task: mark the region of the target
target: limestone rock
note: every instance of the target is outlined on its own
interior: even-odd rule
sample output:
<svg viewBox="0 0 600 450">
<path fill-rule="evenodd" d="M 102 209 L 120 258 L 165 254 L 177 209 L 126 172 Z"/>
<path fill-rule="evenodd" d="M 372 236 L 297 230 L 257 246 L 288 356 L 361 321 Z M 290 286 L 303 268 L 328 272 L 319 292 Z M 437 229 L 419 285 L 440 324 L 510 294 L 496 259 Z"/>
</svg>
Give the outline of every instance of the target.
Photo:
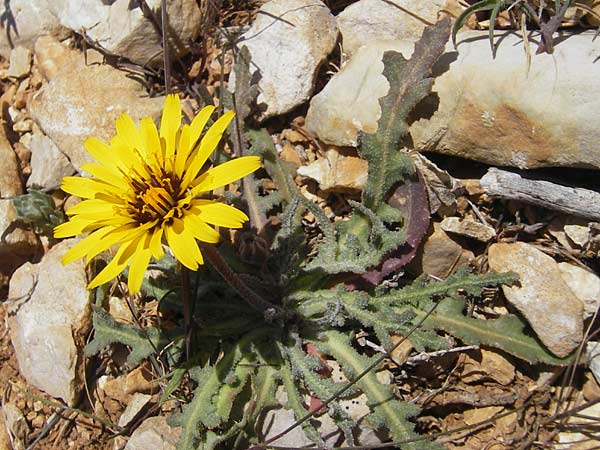
<svg viewBox="0 0 600 450">
<path fill-rule="evenodd" d="M 46 191 L 57 189 L 61 184 L 62 178 L 73 174 L 75 170 L 68 159 L 58 148 L 51 139 L 45 136 L 34 135 L 31 140 L 30 148 L 31 150 L 31 174 L 27 181 L 27 187 L 35 187 L 40 188 Z"/>
<path fill-rule="evenodd" d="M 63 6 L 57 8 L 61 24 L 78 33 L 84 33 L 92 40 L 109 52 L 126 58 L 139 65 L 162 65 L 162 54 L 161 39 L 154 27 L 151 20 L 145 17 L 140 7 L 132 7 L 130 0 L 118 0 L 110 2 L 95 0 L 63 0 Z M 199 3 L 195 0 L 170 0 L 167 4 L 167 12 L 170 33 L 174 33 L 177 46 L 173 49 L 181 55 L 189 51 L 189 43 L 195 40 L 200 34 L 203 24 Z M 145 0 L 160 21 L 160 8 L 161 0 Z"/>
<path fill-rule="evenodd" d="M 498 165 L 512 166 L 525 169 L 552 166 L 600 168 L 600 151 L 597 145 L 600 134 L 593 118 L 598 110 L 595 99 L 591 95 L 600 79 L 600 68 L 595 62 L 600 55 L 600 42 L 593 40 L 594 32 L 569 35 L 556 46 L 553 54 L 532 55 L 529 71 L 521 38 L 517 33 L 504 33 L 493 59 L 486 33 L 473 32 L 462 34 L 463 42 L 458 45 L 458 59 L 450 65 L 450 69 L 435 80 L 433 90 L 439 97 L 439 108 L 430 121 L 422 119 L 412 124 L 411 135 L 417 149 L 426 149 Z"/>
<path fill-rule="evenodd" d="M 600 306 L 600 278 L 593 273 L 578 266 L 564 262 L 557 264 L 562 274 L 563 279 L 575 296 L 583 302 L 584 308 L 584 319 L 591 317 Z"/>
<path fill-rule="evenodd" d="M 62 65 L 66 63 L 73 54 L 70 50 L 59 41 L 51 36 L 42 36 L 36 40 L 34 47 L 34 53 L 36 57 L 38 69 L 47 81 L 51 80 L 54 76 L 60 72 Z"/>
<path fill-rule="evenodd" d="M 84 373 L 82 349 L 91 324 L 91 292 L 87 290 L 87 280 L 84 261 L 77 261 L 67 266 L 62 266 L 59 258 L 78 240 L 73 239 L 63 241 L 51 248 L 38 264 L 26 263 L 15 272 L 10 281 L 8 323 L 11 337 L 21 373 L 29 383 L 55 397 L 63 399 L 66 403 L 72 406 L 76 403 L 81 389 Z"/>
<path fill-rule="evenodd" d="M 306 129 L 327 144 L 345 146 L 350 145 L 355 147 L 358 143 L 358 132 L 373 133 L 377 130 L 377 122 L 382 114 L 378 99 L 388 94 L 390 84 L 382 73 L 383 67 L 382 57 L 385 51 L 392 50 L 401 52 L 406 55 L 411 46 L 407 41 L 378 41 L 365 46 L 361 47 L 344 67 L 332 77 L 322 91 L 311 99 L 306 118 Z"/>
<path fill-rule="evenodd" d="M 23 190 L 18 159 L 5 133 L 4 127 L 0 125 L 0 198 L 7 198 L 22 194 Z"/>
<path fill-rule="evenodd" d="M 490 226 L 469 218 L 461 219 L 457 217 L 445 217 L 441 223 L 441 227 L 444 231 L 457 234 L 484 242 L 487 242 L 493 238 L 496 234 L 494 229 Z"/>
<path fill-rule="evenodd" d="M 560 357 L 564 357 L 571 353 L 581 342 L 583 335 L 583 302 L 576 297 L 563 280 L 561 272 L 555 260 L 529 244 L 518 242 L 514 243 L 500 243 L 492 245 L 489 249 L 488 255 L 490 268 L 497 272 L 515 271 L 519 276 L 519 283 L 514 286 L 501 286 L 508 301 L 520 311 L 530 324 L 538 337 L 551 352 Z"/>
<path fill-rule="evenodd" d="M 517 33 L 503 33 L 494 59 L 490 50 L 487 31 L 461 33 L 457 53 L 450 42 L 438 65 L 432 95 L 418 107 L 417 115 L 431 118 L 417 120 L 411 125 L 410 134 L 416 149 L 439 152 L 496 165 L 530 168 L 554 166 L 600 168 L 599 129 L 594 118 L 598 110 L 594 97 L 588 94 L 596 89 L 600 79 L 600 66 L 594 62 L 600 55 L 600 40 L 593 41 L 593 32 L 569 35 L 556 46 L 553 54 L 533 55 L 529 71 L 521 38 Z M 401 51 L 407 58 L 412 52 L 412 41 L 379 41 L 363 46 L 312 100 L 306 119 L 306 128 L 324 142 L 336 145 L 356 145 L 358 130 L 370 133 L 376 130 L 380 112 L 378 98 L 388 93 L 389 86 L 382 74 L 381 56 L 385 50 Z"/>
<path fill-rule="evenodd" d="M 9 67 L 7 73 L 7 77 L 20 78 L 24 77 L 28 75 L 31 67 L 31 52 L 28 48 L 22 47 L 16 47 L 11 51 L 10 56 Z"/>
<path fill-rule="evenodd" d="M 349 56 L 355 53 L 362 45 L 381 40 L 392 40 L 396 39 L 417 41 L 427 23 L 433 23 L 437 21 L 439 12 L 447 9 L 448 0 L 360 0 L 344 9 L 337 17 L 337 21 L 342 37 L 344 53 Z"/>
<path fill-rule="evenodd" d="M 91 136 L 107 141 L 114 135 L 114 121 L 124 112 L 128 112 L 136 121 L 148 115 L 158 120 L 164 102 L 164 98 L 148 98 L 142 86 L 137 82 L 127 77 L 124 73 L 106 65 L 85 65 L 84 55 L 76 51 L 68 50 L 63 53 L 57 52 L 39 53 L 49 55 L 59 54 L 56 66 L 60 69 L 51 79 L 33 98 L 29 106 L 30 114 L 46 135 L 52 139 L 62 153 L 66 155 L 77 170 L 84 164 L 92 161 L 91 156 L 84 149 L 83 142 Z M 49 67 L 53 65 L 43 59 L 40 63 Z"/>
<path fill-rule="evenodd" d="M 260 75 L 258 104 L 266 104 L 266 109 L 260 118 L 264 119 L 288 112 L 308 99 L 312 93 L 318 68 L 335 46 L 338 32 L 334 18 L 325 4 L 320 0 L 272 0 L 263 5 L 250 29 L 243 35 L 240 45 L 248 48 L 252 59 L 251 66 Z M 230 86 L 235 87 L 235 80 L 233 76 L 230 80 Z"/>
<path fill-rule="evenodd" d="M 8 59 L 12 48 L 20 46 L 32 49 L 37 38 L 46 35 L 58 37 L 64 37 L 68 34 L 68 30 L 60 24 L 58 17 L 55 13 L 55 8 L 61 5 L 64 0 L 11 0 L 0 3 L 0 15 L 3 19 L 0 23 L 0 55 Z"/>
<path fill-rule="evenodd" d="M 135 418 L 145 407 L 150 401 L 153 396 L 145 394 L 139 393 L 135 393 L 132 397 L 125 410 L 120 417 L 118 423 L 119 427 L 124 427 L 130 424 Z"/>
<path fill-rule="evenodd" d="M 161 416 L 148 418 L 134 431 L 126 445 L 124 450 L 146 450 L 150 449 L 163 450 L 175 450 L 177 442 L 181 433 L 181 428 L 169 426 L 165 417 Z"/>
<path fill-rule="evenodd" d="M 346 156 L 333 147 L 326 151 L 325 158 L 319 158 L 307 166 L 300 167 L 297 172 L 300 175 L 311 178 L 317 181 L 321 190 L 325 191 L 330 190 L 362 190 L 366 184 L 368 172 L 368 162 L 356 156 Z"/>
</svg>

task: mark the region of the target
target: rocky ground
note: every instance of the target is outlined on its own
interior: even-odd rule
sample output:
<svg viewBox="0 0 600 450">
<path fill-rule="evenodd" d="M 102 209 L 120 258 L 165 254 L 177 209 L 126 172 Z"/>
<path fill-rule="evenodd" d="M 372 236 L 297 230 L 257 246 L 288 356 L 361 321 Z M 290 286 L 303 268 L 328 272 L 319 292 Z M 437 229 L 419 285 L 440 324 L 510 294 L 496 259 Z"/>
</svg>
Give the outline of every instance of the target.
<svg viewBox="0 0 600 450">
<path fill-rule="evenodd" d="M 576 352 L 578 363 L 564 368 L 529 364 L 498 351 L 455 343 L 455 349 L 437 354 L 418 354 L 408 342 L 394 351 L 384 368 L 399 397 L 424 408 L 417 421 L 421 433 L 451 432 L 437 439 L 451 449 L 597 448 L 600 407 L 600 371 L 598 337 L 600 223 L 598 102 L 600 41 L 593 39 L 596 16 L 575 9 L 565 20 L 553 53 L 534 54 L 540 35 L 531 34 L 528 52 L 519 33 L 502 33 L 518 26 L 504 13 L 497 20 L 497 45 L 493 54 L 488 40 L 489 15 L 472 16 L 459 36 L 457 51 L 451 42 L 438 66 L 432 95 L 419 108 L 410 127 L 412 158 L 426 181 L 432 222 L 405 274 L 412 277 L 422 274 L 444 279 L 464 266 L 480 272 L 512 270 L 520 275 L 520 285 L 490 290 L 484 301 L 469 312 L 479 318 L 493 318 L 518 311 L 548 350 L 560 358 Z M 12 200 L 36 188 L 53 199 L 44 223 L 60 220 L 58 212 L 76 201 L 59 190 L 62 177 L 77 173 L 90 160 L 81 143 L 89 136 L 109 140 L 117 117 L 126 111 L 136 120 L 149 116 L 158 119 L 164 102 L 164 76 L 158 15 L 152 13 L 160 2 L 102 2 L 95 0 L 13 0 L 0 8 L 7 17 L 0 39 L 0 101 L 3 123 L 0 129 L 0 264 L 2 284 L 0 302 L 0 449 L 175 449 L 178 433 L 165 419 L 178 406 L 175 401 L 158 402 L 164 386 L 149 361 L 129 368 L 126 349 L 116 346 L 95 359 L 83 357 L 82 349 L 92 332 L 88 270 L 83 262 L 63 267 L 59 260 L 72 241 L 55 242 L 39 219 L 19 215 Z M 367 163 L 356 155 L 361 132 L 374 132 L 381 113 L 378 100 L 389 88 L 380 58 L 387 49 L 410 53 L 425 25 L 436 21 L 441 10 L 456 18 L 469 2 L 454 0 L 333 0 L 209 1 L 173 0 L 167 10 L 173 35 L 172 89 L 183 97 L 184 114 L 189 118 L 226 83 L 233 88 L 231 43 L 244 43 L 260 73 L 257 122 L 269 130 L 281 158 L 297 167 L 297 183 L 305 197 L 320 204 L 331 217 L 345 215 L 348 199 L 357 198 L 366 181 Z M 148 296 L 127 300 L 116 287 L 110 299 L 110 314 L 117 320 L 142 326 L 158 323 L 158 301 Z M 492 426 L 475 424 L 497 416 Z M 297 435 L 286 444 L 299 444 Z"/>
</svg>

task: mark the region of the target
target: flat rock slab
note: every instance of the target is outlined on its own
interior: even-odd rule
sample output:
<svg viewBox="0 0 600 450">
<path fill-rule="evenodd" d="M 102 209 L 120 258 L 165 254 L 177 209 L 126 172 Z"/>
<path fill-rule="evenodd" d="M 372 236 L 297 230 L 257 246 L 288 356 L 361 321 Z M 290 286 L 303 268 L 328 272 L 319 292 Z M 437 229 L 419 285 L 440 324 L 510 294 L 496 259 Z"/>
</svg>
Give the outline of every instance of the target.
<svg viewBox="0 0 600 450">
<path fill-rule="evenodd" d="M 563 279 L 561 271 L 554 259 L 529 244 L 519 242 L 494 244 L 489 249 L 488 255 L 490 268 L 497 272 L 513 271 L 519 275 L 519 283 L 514 286 L 501 286 L 508 301 L 520 311 L 530 324 L 538 337 L 550 351 L 559 357 L 566 357 L 581 343 L 583 336 L 583 302 L 573 294 Z"/>
<path fill-rule="evenodd" d="M 76 403 L 83 384 L 82 348 L 91 325 L 91 294 L 87 287 L 87 280 L 84 261 L 77 261 L 67 266 L 63 266 L 60 261 L 62 256 L 77 240 L 72 239 L 63 241 L 51 248 L 38 264 L 25 263 L 12 276 L 9 287 L 8 322 L 11 340 L 13 344 L 21 373 L 27 382 L 72 406 Z"/>
<path fill-rule="evenodd" d="M 416 41 L 421 35 L 427 23 L 435 23 L 438 18 L 438 13 L 443 10 L 448 10 L 454 2 L 446 0 L 359 0 L 345 8 L 337 17 L 337 21 L 342 37 L 344 53 L 348 56 L 352 55 L 363 45 L 380 40 L 404 39 Z"/>
<path fill-rule="evenodd" d="M 31 174 L 27 180 L 27 188 L 37 188 L 46 191 L 57 189 L 61 185 L 63 177 L 71 175 L 76 171 L 67 157 L 63 154 L 49 137 L 41 135 L 34 134 L 31 140 L 30 146 L 31 154 Z"/>
<path fill-rule="evenodd" d="M 32 50 L 35 42 L 39 36 L 47 36 L 64 37 L 68 35 L 68 29 L 62 26 L 58 17 L 55 13 L 56 5 L 62 5 L 62 0 L 11 0 L 0 2 L 0 15 L 3 19 L 0 23 L 0 55 L 8 59 L 12 49 L 16 46 L 22 46 Z"/>
<path fill-rule="evenodd" d="M 85 33 L 93 41 L 110 53 L 124 57 L 137 64 L 161 66 L 163 61 L 161 39 L 150 18 L 146 17 L 140 7 L 131 7 L 133 3 L 128 0 L 105 1 L 93 0 L 60 0 L 55 8 L 62 25 L 80 34 Z M 194 41 L 202 31 L 203 19 L 198 0 L 168 0 L 167 5 L 167 13 L 172 41 L 178 43 L 171 48 L 171 55 L 186 53 L 189 49 L 189 43 Z M 160 10 L 161 0 L 146 0 L 146 4 L 160 21 L 161 14 Z"/>
<path fill-rule="evenodd" d="M 567 35 L 556 46 L 553 54 L 533 55 L 529 68 L 520 35 L 506 32 L 496 37 L 498 43 L 495 58 L 490 48 L 487 32 L 467 32 L 459 34 L 458 53 L 450 43 L 434 70 L 437 75 L 431 96 L 417 106 L 416 117 L 426 117 L 411 124 L 410 135 L 417 150 L 438 152 L 496 165 L 530 168 L 558 166 L 565 167 L 600 168 L 600 128 L 596 126 L 600 119 L 597 98 L 593 93 L 600 89 L 600 65 L 595 62 L 600 56 L 600 40 L 593 40 L 594 32 Z M 401 51 L 407 59 L 412 53 L 414 41 L 375 41 L 360 48 L 345 65 L 311 101 L 306 120 L 306 128 L 325 143 L 337 145 L 356 145 L 359 131 L 371 133 L 377 129 L 377 122 L 381 114 L 378 99 L 388 93 L 389 85 L 382 73 L 383 66 L 381 59 L 385 50 Z M 531 40 L 536 41 L 540 36 L 532 35 Z"/>
<path fill-rule="evenodd" d="M 251 57 L 251 70 L 260 76 L 258 85 L 260 93 L 256 103 L 266 105 L 260 120 L 288 112 L 308 99 L 313 91 L 318 68 L 335 46 L 338 34 L 335 18 L 321 0 L 272 0 L 261 7 L 251 27 L 243 36 L 239 45 L 248 47 Z M 234 77 L 229 84 L 235 86 Z"/>
<path fill-rule="evenodd" d="M 77 170 L 84 164 L 94 161 L 82 145 L 88 137 L 95 137 L 108 142 L 115 133 L 114 122 L 124 112 L 128 112 L 135 121 L 148 116 L 157 120 L 160 116 L 164 102 L 164 97 L 149 98 L 141 84 L 127 77 L 125 73 L 107 65 L 97 64 L 86 64 L 84 55 L 79 52 L 65 49 L 62 53 L 56 49 L 57 44 L 45 39 L 36 46 L 36 55 L 41 56 L 40 64 L 48 68 L 57 68 L 49 82 L 34 97 L 29 106 L 30 114 L 46 135 L 52 139 L 62 153 L 66 155 Z M 43 55 L 52 60 L 43 59 Z"/>
</svg>

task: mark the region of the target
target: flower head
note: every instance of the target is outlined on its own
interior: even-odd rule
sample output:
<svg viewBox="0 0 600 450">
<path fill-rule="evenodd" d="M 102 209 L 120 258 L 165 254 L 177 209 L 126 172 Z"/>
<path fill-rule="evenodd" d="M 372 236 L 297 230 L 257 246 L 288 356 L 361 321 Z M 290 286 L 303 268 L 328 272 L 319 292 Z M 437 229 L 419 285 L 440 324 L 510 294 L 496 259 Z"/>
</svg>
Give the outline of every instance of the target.
<svg viewBox="0 0 600 450">
<path fill-rule="evenodd" d="M 124 114 L 116 120 L 116 134 L 108 144 L 94 138 L 87 139 L 84 146 L 97 162 L 81 166 L 92 178 L 68 177 L 63 178 L 62 190 L 85 200 L 66 211 L 69 221 L 54 228 L 54 237 L 61 238 L 75 236 L 87 232 L 91 233 L 71 248 L 62 259 L 64 265 L 85 256 L 87 263 L 98 254 L 114 246 L 118 248 L 112 260 L 89 284 L 90 289 L 112 280 L 129 265 L 128 287 L 131 293 L 138 292 L 151 257 L 159 260 L 164 256 L 163 241 L 169 246 L 177 260 L 190 269 L 195 270 L 204 262 L 197 241 L 213 243 L 219 242 L 219 234 L 211 225 L 239 229 L 248 218 L 243 212 L 231 206 L 205 198 L 200 198 L 201 194 L 226 185 L 255 171 L 261 165 L 258 157 L 250 156 L 237 158 L 203 171 L 203 167 L 220 140 L 234 114 L 230 111 L 222 116 L 200 137 L 214 109 L 211 105 L 203 108 L 190 124 L 181 125 L 181 108 L 178 96 L 170 95 L 166 99 L 159 132 L 150 117 L 142 119 L 138 127 L 129 115 Z"/>
</svg>

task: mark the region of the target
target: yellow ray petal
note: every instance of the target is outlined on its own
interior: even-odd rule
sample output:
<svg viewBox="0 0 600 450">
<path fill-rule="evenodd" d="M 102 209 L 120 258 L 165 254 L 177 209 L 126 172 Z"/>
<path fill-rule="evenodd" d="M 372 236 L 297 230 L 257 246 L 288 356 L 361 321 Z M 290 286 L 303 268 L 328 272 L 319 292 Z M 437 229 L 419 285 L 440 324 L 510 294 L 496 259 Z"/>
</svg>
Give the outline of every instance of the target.
<svg viewBox="0 0 600 450">
<path fill-rule="evenodd" d="M 117 195 L 120 191 L 115 187 L 94 179 L 74 176 L 70 176 L 65 178 L 64 176 L 61 188 L 64 192 L 83 198 L 95 198 L 98 193 L 104 192 Z"/>
<path fill-rule="evenodd" d="M 150 247 L 153 257 L 158 260 L 164 256 L 164 252 L 162 246 L 163 227 L 156 227 L 153 231 L 152 237 L 150 243 Z"/>
<path fill-rule="evenodd" d="M 199 138 L 210 117 L 214 111 L 215 107 L 211 105 L 205 107 L 195 116 L 190 125 L 190 141 L 193 147 L 196 142 Z"/>
<path fill-rule="evenodd" d="M 88 285 L 88 289 L 92 289 L 105 283 L 115 278 L 123 271 L 130 259 L 133 253 L 127 250 L 131 247 L 132 243 L 124 243 L 118 250 L 114 258 L 109 263 Z M 133 244 L 138 244 L 135 240 Z M 126 250 L 128 257 L 125 256 Z"/>
<path fill-rule="evenodd" d="M 103 182 L 111 185 L 121 190 L 126 191 L 130 189 L 128 184 L 122 175 L 122 174 L 114 170 L 103 165 L 92 163 L 81 166 L 81 169 L 89 174 L 95 178 Z"/>
<path fill-rule="evenodd" d="M 193 214 L 197 214 L 202 221 L 217 226 L 232 228 L 241 228 L 244 222 L 248 221 L 249 219 L 246 214 L 232 206 L 222 203 L 206 200 L 194 200 L 190 212 Z"/>
<path fill-rule="evenodd" d="M 145 157 L 145 148 L 142 143 L 141 135 L 134 121 L 127 113 L 123 113 L 116 121 L 116 132 L 129 148 L 133 151 L 134 149 L 140 152 L 141 156 Z"/>
<path fill-rule="evenodd" d="M 164 158 L 162 151 L 160 139 L 156 126 L 150 117 L 148 117 L 141 120 L 140 125 L 140 131 L 145 150 L 147 157 L 146 162 L 150 165 L 156 165 L 163 164 Z"/>
<path fill-rule="evenodd" d="M 97 199 L 87 199 L 75 205 L 67 210 L 66 214 L 70 216 L 75 215 L 91 215 L 90 219 L 111 215 L 115 214 L 115 209 L 116 205 L 112 203 Z"/>
<path fill-rule="evenodd" d="M 186 214 L 183 218 L 184 226 L 189 229 L 195 238 L 201 241 L 211 243 L 216 243 L 220 241 L 220 236 L 218 232 L 197 216 L 193 214 Z"/>
<path fill-rule="evenodd" d="M 190 158 L 189 165 L 186 171 L 182 184 L 184 188 L 188 187 L 193 180 L 194 180 L 212 152 L 214 151 L 222 137 L 222 135 L 233 118 L 235 114 L 233 111 L 228 111 L 215 122 L 209 129 L 202 139 L 197 151 L 194 152 Z"/>
<path fill-rule="evenodd" d="M 100 228 L 89 235 L 74 245 L 65 253 L 61 259 L 61 263 L 65 265 L 69 264 L 87 255 L 90 248 L 94 246 L 104 238 L 106 234 L 110 232 L 113 227 L 108 227 Z"/>
<path fill-rule="evenodd" d="M 226 162 L 210 169 L 205 174 L 206 176 L 191 190 L 194 196 L 202 192 L 206 192 L 220 187 L 242 178 L 258 169 L 261 165 L 259 156 L 244 156 Z"/>
<path fill-rule="evenodd" d="M 151 257 L 151 252 L 149 247 L 151 235 L 147 235 L 142 239 L 140 239 L 131 260 L 128 277 L 128 288 L 131 294 L 135 294 L 139 291 L 147 268 Z"/>
<path fill-rule="evenodd" d="M 133 223 L 130 223 L 119 227 L 115 227 L 104 236 L 102 240 L 96 242 L 88 248 L 86 259 L 86 263 L 102 252 L 108 249 L 114 245 L 127 243 L 128 242 L 137 240 L 141 236 L 145 235 L 148 231 L 149 226 L 139 226 Z"/>
<path fill-rule="evenodd" d="M 198 264 L 203 262 L 201 254 L 195 239 L 190 231 L 185 229 L 183 222 L 179 219 L 173 219 L 172 225 L 165 227 L 165 233 L 168 244 L 177 259 L 185 266 L 192 270 L 198 270 Z"/>
<path fill-rule="evenodd" d="M 183 173 L 187 159 L 191 150 L 190 133 L 190 125 L 184 125 L 181 130 L 181 131 L 177 147 L 177 151 L 175 155 L 175 165 L 174 169 L 176 174 L 181 177 Z"/>
<path fill-rule="evenodd" d="M 84 146 L 89 154 L 100 164 L 108 168 L 116 171 L 120 168 L 125 168 L 124 164 L 117 156 L 111 146 L 94 137 L 90 137 L 84 142 Z"/>
<path fill-rule="evenodd" d="M 160 137 L 165 139 L 165 161 L 169 161 L 174 157 L 176 137 L 178 131 L 181 125 L 181 108 L 179 96 L 171 94 L 166 97 L 160 127 Z"/>
<path fill-rule="evenodd" d="M 65 238 L 75 236 L 79 234 L 93 230 L 100 227 L 102 225 L 97 225 L 93 219 L 85 218 L 75 217 L 66 222 L 55 227 L 53 231 L 53 236 L 56 238 Z"/>
</svg>

